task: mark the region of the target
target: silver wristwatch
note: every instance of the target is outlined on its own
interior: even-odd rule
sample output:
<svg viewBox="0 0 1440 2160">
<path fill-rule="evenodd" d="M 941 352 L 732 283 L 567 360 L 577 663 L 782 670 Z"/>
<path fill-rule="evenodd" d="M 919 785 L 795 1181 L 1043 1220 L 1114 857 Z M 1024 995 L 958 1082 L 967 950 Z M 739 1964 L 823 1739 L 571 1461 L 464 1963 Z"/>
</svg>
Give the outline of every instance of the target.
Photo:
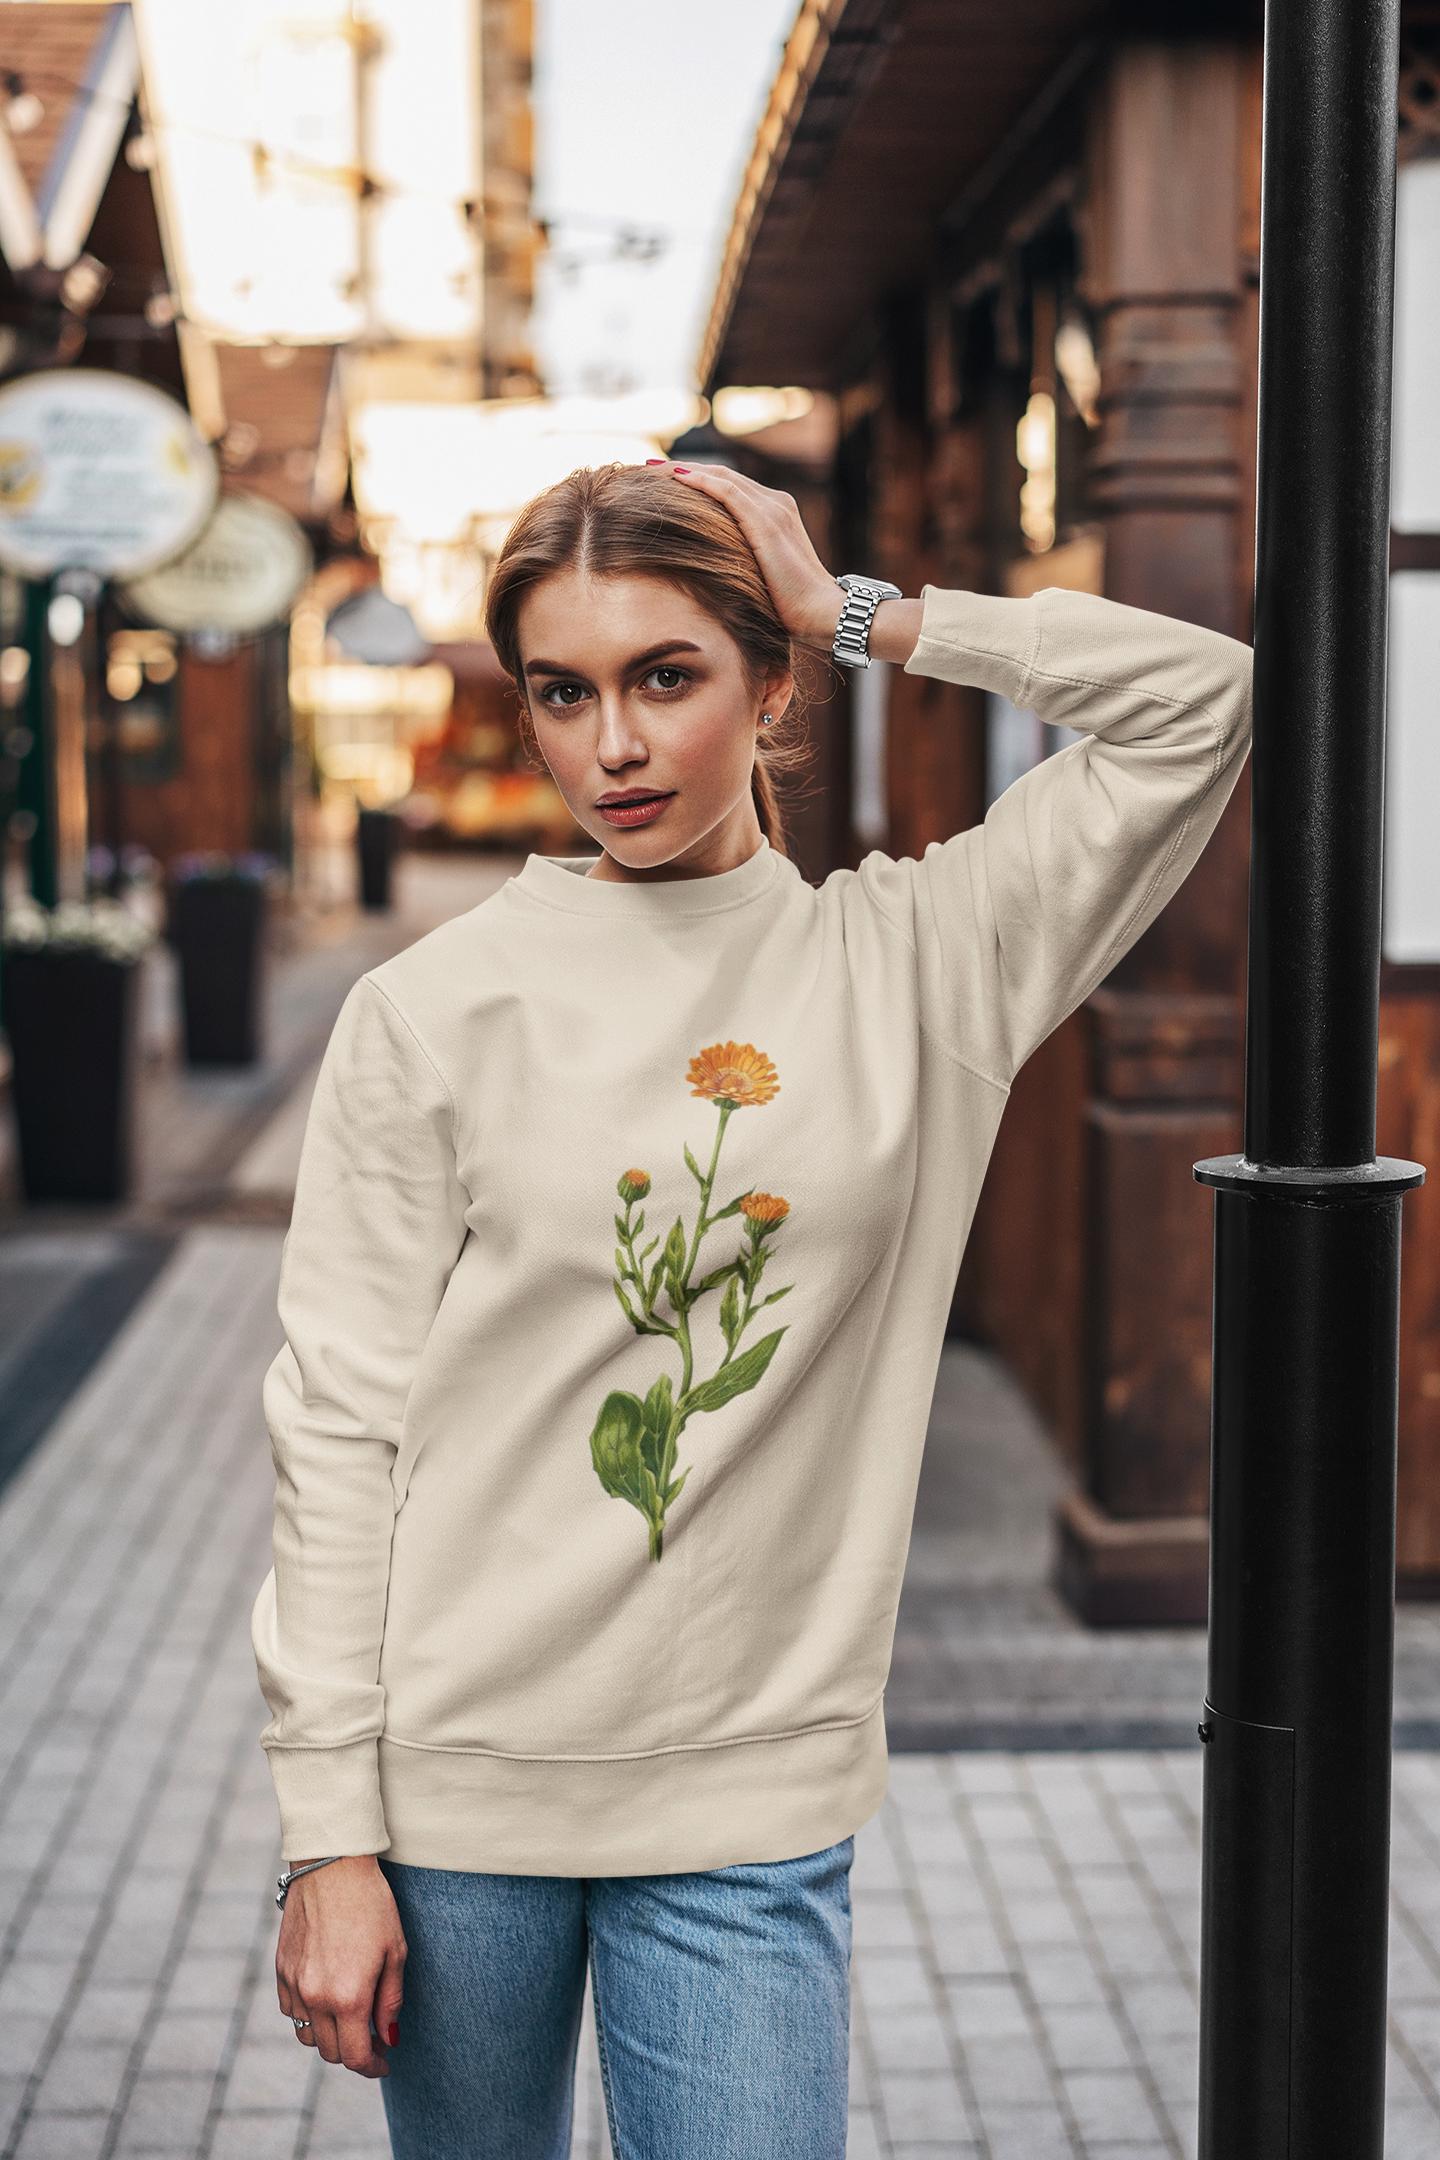
<svg viewBox="0 0 1440 2160">
<path fill-rule="evenodd" d="M 832 657 L 837 663 L 852 667 L 869 667 L 871 658 L 868 643 L 871 624 L 879 603 L 886 598 L 903 598 L 902 589 L 896 584 L 855 573 L 837 575 L 837 583 L 846 590 L 847 597 L 841 612 L 832 647 Z"/>
</svg>

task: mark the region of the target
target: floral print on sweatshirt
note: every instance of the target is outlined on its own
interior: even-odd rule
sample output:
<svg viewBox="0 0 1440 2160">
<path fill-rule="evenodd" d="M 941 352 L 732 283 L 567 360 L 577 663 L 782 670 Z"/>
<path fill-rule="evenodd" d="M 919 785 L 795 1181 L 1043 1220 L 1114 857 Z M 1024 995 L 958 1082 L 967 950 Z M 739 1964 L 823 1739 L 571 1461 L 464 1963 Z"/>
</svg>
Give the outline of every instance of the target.
<svg viewBox="0 0 1440 2160">
<path fill-rule="evenodd" d="M 711 1206 L 727 1122 L 736 1111 L 768 1105 L 780 1088 L 771 1060 L 751 1044 L 728 1041 L 708 1046 L 691 1058 L 686 1076 L 693 1095 L 713 1103 L 717 1113 L 708 1167 L 703 1170 L 687 1144 L 684 1160 L 699 1189 L 694 1230 L 688 1234 L 679 1213 L 662 1242 L 658 1234 L 637 1250 L 646 1223 L 643 1203 L 653 1187 L 649 1172 L 638 1167 L 623 1171 L 615 1187 L 625 1212 L 615 1214 L 615 1294 L 636 1334 L 669 1337 L 681 1356 L 678 1382 L 662 1371 L 644 1397 L 619 1389 L 605 1396 L 590 1437 L 592 1463 L 606 1493 L 633 1506 L 646 1519 L 650 1559 L 662 1559 L 667 1509 L 680 1495 L 691 1466 L 675 1475 L 679 1438 L 692 1415 L 716 1411 L 760 1383 L 787 1328 L 782 1326 L 742 1347 L 742 1339 L 758 1314 L 789 1293 L 789 1283 L 760 1297 L 760 1285 L 790 1204 L 779 1194 L 749 1188 L 718 1207 Z M 716 1292 L 724 1355 L 710 1374 L 696 1378 L 692 1316 L 702 1299 Z M 744 1225 L 740 1250 L 696 1279 L 695 1270 L 702 1239 L 719 1224 L 738 1216 Z M 670 1314 L 657 1308 L 663 1292 Z"/>
</svg>

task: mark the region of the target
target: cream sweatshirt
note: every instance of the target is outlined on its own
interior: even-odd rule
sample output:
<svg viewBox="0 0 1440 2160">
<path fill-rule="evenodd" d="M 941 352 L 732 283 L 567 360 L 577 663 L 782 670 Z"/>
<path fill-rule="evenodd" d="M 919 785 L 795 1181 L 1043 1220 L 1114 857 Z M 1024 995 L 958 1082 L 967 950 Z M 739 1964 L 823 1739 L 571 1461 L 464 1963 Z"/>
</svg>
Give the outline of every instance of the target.
<svg viewBox="0 0 1440 2160">
<path fill-rule="evenodd" d="M 888 1776 L 883 1700 L 935 1379 L 958 1268 L 1013 1075 L 1149 925 L 1193 868 L 1249 750 L 1251 648 L 1220 633 L 1066 588 L 1016 600 L 924 585 L 922 631 L 904 672 L 984 686 L 1080 734 L 1012 783 L 977 825 L 900 860 L 877 850 L 813 886 L 769 844 L 722 874 L 638 885 L 587 878 L 588 859 L 534 855 L 495 893 L 358 978 L 343 1003 L 314 1087 L 278 1288 L 284 1340 L 262 1383 L 275 1472 L 274 1563 L 253 1604 L 252 1630 L 286 1859 L 371 1852 L 430 1867 L 579 1877 L 694 1870 L 788 1858 L 838 1843 L 879 1809 Z"/>
</svg>

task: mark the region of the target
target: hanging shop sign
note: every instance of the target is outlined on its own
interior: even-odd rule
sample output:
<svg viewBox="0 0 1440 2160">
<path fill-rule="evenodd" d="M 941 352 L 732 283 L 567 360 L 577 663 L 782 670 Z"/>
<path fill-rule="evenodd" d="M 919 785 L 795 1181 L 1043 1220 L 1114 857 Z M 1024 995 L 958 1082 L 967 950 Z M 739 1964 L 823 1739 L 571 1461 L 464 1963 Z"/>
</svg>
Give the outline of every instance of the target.
<svg viewBox="0 0 1440 2160">
<path fill-rule="evenodd" d="M 31 579 L 81 567 L 117 579 L 136 576 L 167 560 L 193 541 L 214 510 L 219 488 L 218 463 L 182 405 L 152 383 L 101 370 L 79 367 L 35 372 L 0 387 L 0 566 Z"/>
<path fill-rule="evenodd" d="M 148 574 L 123 581 L 121 598 L 151 622 L 169 630 L 206 636 L 251 634 L 285 618 L 312 572 L 312 551 L 298 522 L 276 505 L 250 494 L 223 495 L 202 532 L 183 552 Z"/>
</svg>

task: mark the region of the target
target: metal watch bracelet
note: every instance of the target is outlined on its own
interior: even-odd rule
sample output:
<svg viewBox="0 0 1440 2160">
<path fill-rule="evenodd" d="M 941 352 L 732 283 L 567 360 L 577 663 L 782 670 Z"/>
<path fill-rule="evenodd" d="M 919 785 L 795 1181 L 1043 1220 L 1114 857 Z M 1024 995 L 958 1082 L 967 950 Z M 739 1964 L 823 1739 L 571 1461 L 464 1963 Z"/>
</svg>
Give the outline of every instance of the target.
<svg viewBox="0 0 1440 2160">
<path fill-rule="evenodd" d="M 875 612 L 883 599 L 903 597 L 901 588 L 889 581 L 871 578 L 859 573 L 844 573 L 835 578 L 846 594 L 832 643 L 832 658 L 841 665 L 862 668 L 870 666 L 869 635 Z"/>
</svg>

